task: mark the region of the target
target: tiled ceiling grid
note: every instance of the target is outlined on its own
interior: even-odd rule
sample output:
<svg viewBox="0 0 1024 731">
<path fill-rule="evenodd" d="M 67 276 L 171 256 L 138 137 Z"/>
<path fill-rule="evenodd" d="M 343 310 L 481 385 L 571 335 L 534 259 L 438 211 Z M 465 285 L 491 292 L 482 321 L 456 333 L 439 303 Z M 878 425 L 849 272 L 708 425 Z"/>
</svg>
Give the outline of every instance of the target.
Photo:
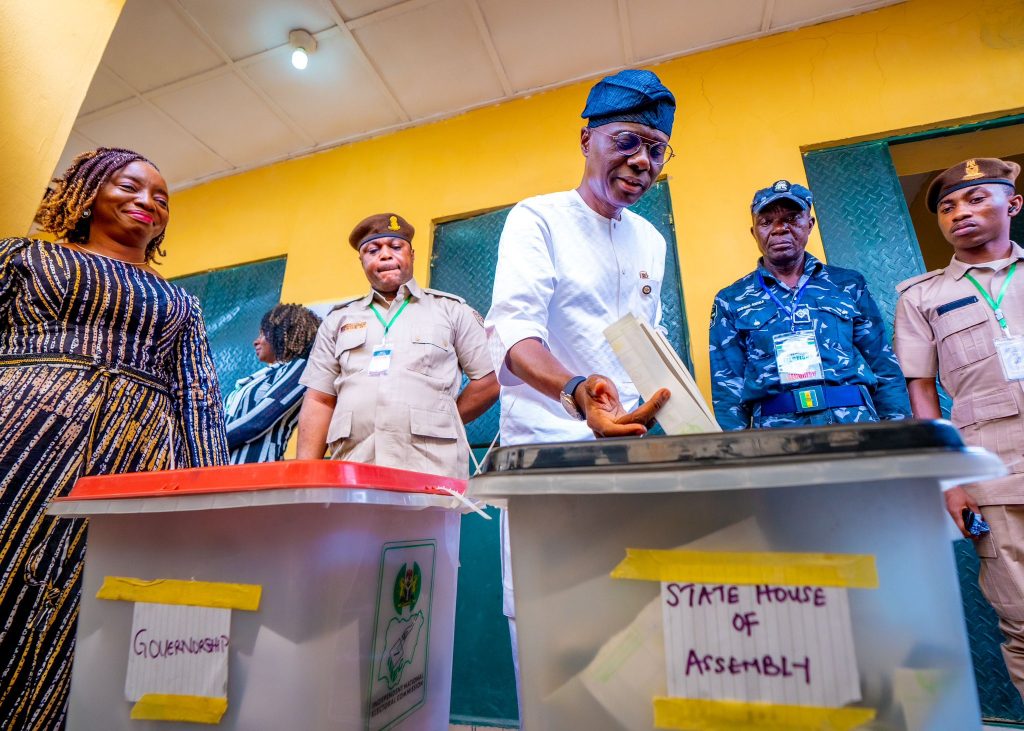
<svg viewBox="0 0 1024 731">
<path fill-rule="evenodd" d="M 88 93 L 56 172 L 64 171 L 74 155 L 100 145 L 129 147 L 153 158 L 173 187 L 179 189 L 253 168 L 610 72 L 893 4 L 897 0 L 128 0 Z M 305 72 L 291 67 L 287 34 L 292 28 L 307 28 L 319 42 Z"/>
</svg>

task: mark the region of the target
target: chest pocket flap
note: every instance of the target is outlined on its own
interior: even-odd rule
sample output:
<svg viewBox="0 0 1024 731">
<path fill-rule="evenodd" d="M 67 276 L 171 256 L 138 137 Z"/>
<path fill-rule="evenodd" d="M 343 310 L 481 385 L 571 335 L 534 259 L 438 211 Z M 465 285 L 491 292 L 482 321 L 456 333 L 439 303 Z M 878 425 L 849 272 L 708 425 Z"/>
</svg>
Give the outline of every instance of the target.
<svg viewBox="0 0 1024 731">
<path fill-rule="evenodd" d="M 336 339 L 335 350 L 335 354 L 339 355 L 344 352 L 360 346 L 366 342 L 367 334 L 367 327 L 362 327 L 350 328 L 339 333 Z"/>
<path fill-rule="evenodd" d="M 979 303 L 949 311 L 937 317 L 932 323 L 938 344 L 941 370 L 947 372 L 979 361 L 995 354 L 994 336 L 987 324 L 989 315 L 986 304 Z"/>
<path fill-rule="evenodd" d="M 410 407 L 410 431 L 414 435 L 454 440 L 458 438 L 458 430 L 455 424 L 452 414 L 446 411 L 439 411 Z"/>
</svg>

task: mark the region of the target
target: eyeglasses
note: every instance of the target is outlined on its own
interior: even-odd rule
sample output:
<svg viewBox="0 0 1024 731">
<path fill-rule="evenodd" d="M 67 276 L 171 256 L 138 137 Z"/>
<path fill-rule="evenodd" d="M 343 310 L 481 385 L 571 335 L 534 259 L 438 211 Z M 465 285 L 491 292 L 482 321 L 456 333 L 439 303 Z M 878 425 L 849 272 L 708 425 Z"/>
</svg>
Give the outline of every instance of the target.
<svg viewBox="0 0 1024 731">
<path fill-rule="evenodd" d="M 631 156 L 635 154 L 645 145 L 648 149 L 648 155 L 652 163 L 659 165 L 665 165 L 674 155 L 674 151 L 668 143 L 650 140 L 630 131 L 622 131 L 615 134 L 606 133 L 596 128 L 591 130 L 613 139 L 617 152 L 626 156 Z"/>
</svg>

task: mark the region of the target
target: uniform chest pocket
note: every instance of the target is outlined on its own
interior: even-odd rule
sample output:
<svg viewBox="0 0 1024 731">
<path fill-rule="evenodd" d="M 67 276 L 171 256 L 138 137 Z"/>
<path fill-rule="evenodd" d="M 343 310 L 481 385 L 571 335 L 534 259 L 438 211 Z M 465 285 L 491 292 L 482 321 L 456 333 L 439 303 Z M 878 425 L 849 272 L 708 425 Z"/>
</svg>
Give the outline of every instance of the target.
<svg viewBox="0 0 1024 731">
<path fill-rule="evenodd" d="M 453 348 L 450 329 L 443 326 L 434 326 L 414 335 L 409 346 L 410 354 L 409 369 L 436 378 L 445 378 L 444 369 L 452 354 Z"/>
<path fill-rule="evenodd" d="M 350 358 L 351 353 L 365 344 L 367 336 L 367 327 L 360 327 L 350 328 L 339 332 L 335 342 L 334 354 L 339 363 L 343 366 L 347 363 Z"/>
<path fill-rule="evenodd" d="M 810 305 L 811 309 L 811 315 L 815 322 L 815 330 L 820 350 L 834 351 L 840 358 L 851 353 L 854 335 L 854 319 L 856 311 L 853 303 L 840 300 L 819 300 Z"/>
<path fill-rule="evenodd" d="M 933 319 L 931 323 L 936 337 L 941 370 L 946 371 L 954 370 L 977 362 L 995 354 L 994 337 L 989 324 L 989 316 L 985 306 L 981 302 L 949 311 Z"/>
<path fill-rule="evenodd" d="M 737 317 L 736 322 L 739 341 L 745 352 L 746 358 L 750 361 L 774 360 L 774 334 L 790 331 L 788 319 L 773 305 L 771 309 L 763 308 L 748 310 Z"/>
</svg>

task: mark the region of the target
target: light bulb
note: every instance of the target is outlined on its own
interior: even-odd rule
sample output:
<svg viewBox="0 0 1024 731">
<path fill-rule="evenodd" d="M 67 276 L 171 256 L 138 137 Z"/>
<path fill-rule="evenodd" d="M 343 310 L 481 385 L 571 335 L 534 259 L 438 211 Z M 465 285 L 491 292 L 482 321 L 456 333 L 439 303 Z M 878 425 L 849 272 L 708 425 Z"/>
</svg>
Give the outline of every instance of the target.
<svg viewBox="0 0 1024 731">
<path fill-rule="evenodd" d="M 292 52 L 291 61 L 293 67 L 299 70 L 303 70 L 307 68 L 308 62 L 308 56 L 306 52 L 303 48 L 297 48 Z"/>
</svg>

